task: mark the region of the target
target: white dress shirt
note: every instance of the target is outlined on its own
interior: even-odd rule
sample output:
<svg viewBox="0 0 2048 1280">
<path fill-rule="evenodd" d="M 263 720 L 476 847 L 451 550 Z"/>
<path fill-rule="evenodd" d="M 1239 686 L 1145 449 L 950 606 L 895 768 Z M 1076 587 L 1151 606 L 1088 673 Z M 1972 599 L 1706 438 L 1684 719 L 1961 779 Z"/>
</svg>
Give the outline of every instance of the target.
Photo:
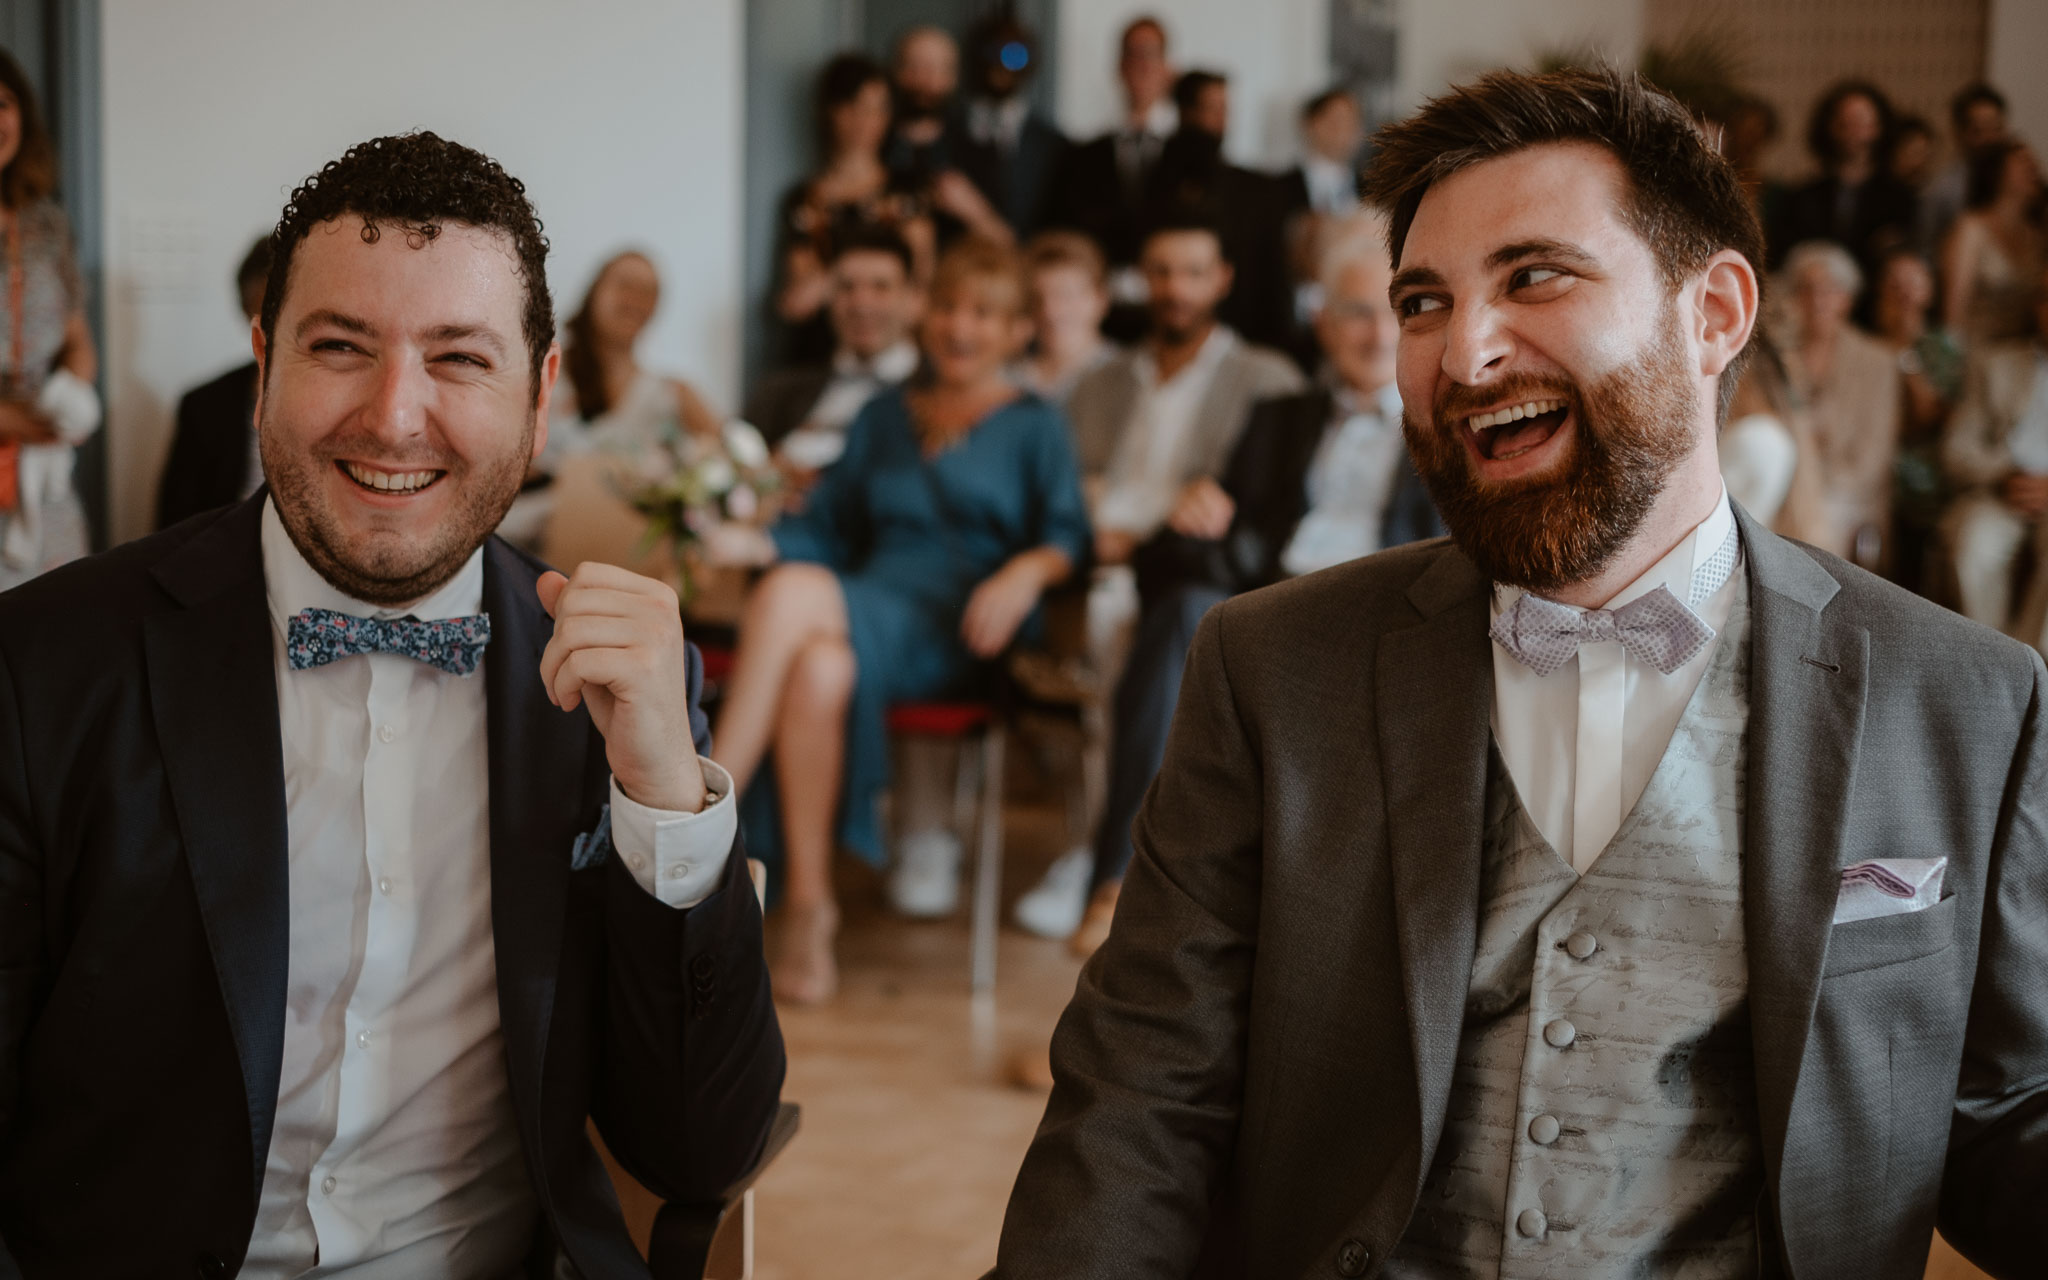
<svg viewBox="0 0 2048 1280">
<path fill-rule="evenodd" d="M 904 338 L 867 360 L 841 348 L 832 359 L 832 375 L 803 423 L 778 442 L 777 451 L 790 463 L 805 470 L 820 470 L 838 460 L 844 451 L 846 430 L 855 416 L 877 392 L 905 381 L 917 368 L 920 357 L 917 347 Z"/>
<path fill-rule="evenodd" d="M 1316 213 L 1334 217 L 1348 216 L 1359 208 L 1356 172 L 1347 164 L 1310 152 L 1301 162 L 1310 208 Z"/>
<path fill-rule="evenodd" d="M 491 915 L 485 682 L 481 670 L 462 678 L 402 656 L 375 654 L 294 672 L 284 650 L 289 618 L 309 607 L 433 620 L 479 613 L 484 575 L 480 550 L 448 584 L 410 608 L 379 610 L 345 596 L 306 563 L 267 502 L 260 539 L 272 622 L 288 827 L 288 980 L 283 1053 L 274 1126 L 245 1276 L 498 1276 L 515 1268 L 527 1249 L 538 1209 L 524 1163 L 501 1046 Z M 641 884 L 670 906 L 689 906 L 709 895 L 721 876 L 737 821 L 728 778 L 706 761 L 705 786 L 718 797 L 697 815 L 648 810 L 611 788 L 613 846 Z"/>
<path fill-rule="evenodd" d="M 1383 528 L 1397 470 L 1406 453 L 1401 424 L 1402 404 L 1396 384 L 1388 383 L 1365 405 L 1349 387 L 1337 390 L 1333 397 L 1333 423 L 1326 429 L 1305 480 L 1309 507 L 1281 555 L 1281 566 L 1288 574 L 1299 576 L 1380 551 Z"/>
<path fill-rule="evenodd" d="M 1600 856 L 1651 779 L 1704 672 L 1733 607 L 1735 575 L 1694 609 L 1718 637 L 1671 675 L 1625 652 L 1617 640 L 1582 645 L 1576 658 L 1547 676 L 1540 676 L 1494 642 L 1493 735 L 1527 813 L 1554 850 L 1581 874 Z M 1681 603 L 1689 600 L 1693 575 L 1723 547 L 1735 521 L 1725 490 L 1710 515 L 1661 560 L 1599 607 L 1614 610 L 1664 585 Z M 1503 585 L 1495 590 L 1494 615 L 1510 607 L 1521 592 Z"/>
<path fill-rule="evenodd" d="M 1140 390 L 1129 423 L 1119 439 L 1105 477 L 1105 490 L 1092 516 L 1096 527 L 1124 531 L 1142 540 L 1164 525 L 1185 485 L 1196 476 L 1199 459 L 1192 456 L 1191 429 L 1221 362 L 1239 341 L 1232 329 L 1216 324 L 1193 359 L 1169 378 L 1161 380 L 1152 350 L 1142 350 L 1134 363 Z"/>
</svg>

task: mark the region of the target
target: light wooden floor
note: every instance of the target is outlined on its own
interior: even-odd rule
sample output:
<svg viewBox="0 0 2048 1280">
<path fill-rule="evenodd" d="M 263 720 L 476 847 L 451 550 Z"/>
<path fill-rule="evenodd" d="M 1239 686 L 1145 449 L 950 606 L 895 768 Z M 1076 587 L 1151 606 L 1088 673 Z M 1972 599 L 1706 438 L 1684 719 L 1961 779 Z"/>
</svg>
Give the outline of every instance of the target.
<svg viewBox="0 0 2048 1280">
<path fill-rule="evenodd" d="M 878 878 L 851 864 L 838 876 L 847 916 L 841 947 L 844 986 L 836 1002 L 821 1009 L 784 1009 L 781 1016 L 791 1058 L 786 1097 L 803 1105 L 803 1130 L 757 1187 L 757 1278 L 768 1280 L 972 1280 L 992 1265 L 1003 1209 L 1018 1165 L 1042 1111 L 1043 1096 L 1012 1088 L 1004 1079 L 1008 1056 L 1018 1048 L 1044 1043 L 1071 993 L 1079 967 L 1062 947 L 1008 929 L 1003 938 L 995 1000 L 977 1007 L 968 993 L 966 917 L 931 924 L 906 923 L 885 911 Z M 1029 886 L 1059 851 L 1062 829 L 1052 809 L 1018 807 L 1009 821 L 1005 903 Z M 1981 1280 L 1982 1275 L 1937 1241 L 1927 1280 Z"/>
</svg>

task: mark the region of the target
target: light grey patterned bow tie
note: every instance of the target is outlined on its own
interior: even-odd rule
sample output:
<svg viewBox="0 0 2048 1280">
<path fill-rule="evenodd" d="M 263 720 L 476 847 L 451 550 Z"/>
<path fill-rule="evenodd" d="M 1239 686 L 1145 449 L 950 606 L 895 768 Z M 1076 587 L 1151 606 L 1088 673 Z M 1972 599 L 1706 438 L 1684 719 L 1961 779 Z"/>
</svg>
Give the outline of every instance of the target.
<svg viewBox="0 0 2048 1280">
<path fill-rule="evenodd" d="M 1616 610 L 1582 610 L 1525 593 L 1492 621 L 1491 635 L 1506 651 L 1540 676 L 1548 676 L 1574 657 L 1583 644 L 1618 640 L 1625 651 L 1668 675 L 1697 655 L 1717 633 L 1662 585 Z"/>
</svg>

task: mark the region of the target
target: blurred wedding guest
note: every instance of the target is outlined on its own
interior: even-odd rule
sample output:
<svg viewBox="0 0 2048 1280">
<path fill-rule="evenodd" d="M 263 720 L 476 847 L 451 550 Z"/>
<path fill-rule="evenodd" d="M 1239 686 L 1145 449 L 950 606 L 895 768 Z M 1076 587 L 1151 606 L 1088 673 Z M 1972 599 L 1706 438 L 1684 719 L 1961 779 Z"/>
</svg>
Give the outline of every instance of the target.
<svg viewBox="0 0 2048 1280">
<path fill-rule="evenodd" d="M 826 64 L 817 80 L 815 130 L 822 163 L 819 173 L 796 184 L 785 196 L 779 211 L 777 259 L 781 274 L 774 311 L 783 330 L 779 356 L 787 364 L 807 364 L 829 360 L 834 344 L 828 313 L 832 284 L 828 268 L 834 239 L 864 225 L 894 227 L 911 246 L 920 282 L 929 273 L 934 241 L 931 220 L 914 178 L 891 170 L 881 155 L 891 121 L 891 93 L 887 74 L 873 61 L 859 54 L 841 54 Z"/>
<path fill-rule="evenodd" d="M 1943 442 L 1943 456 L 1951 482 L 1965 490 L 1946 517 L 1944 532 L 1954 563 L 1962 613 L 1995 629 L 2007 629 L 2014 623 L 2014 568 L 2023 548 L 2029 544 L 2048 509 L 2048 273 L 2037 273 L 2034 280 L 2034 333 L 2028 338 L 1987 345 L 1972 352 L 1962 397 L 1948 423 Z M 2038 646 L 2042 639 L 2038 628 L 2021 638 Z"/>
<path fill-rule="evenodd" d="M 1143 604 L 1135 642 L 1115 691 L 1108 795 L 1093 848 L 1065 855 L 1015 908 L 1020 923 L 1043 935 L 1073 934 L 1076 951 L 1091 952 L 1106 934 L 1131 850 L 1130 826 L 1162 757 L 1195 627 L 1211 606 L 1233 595 L 1445 531 L 1429 496 L 1409 461 L 1401 427 L 1401 402 L 1394 381 L 1398 320 L 1387 299 L 1390 280 L 1382 222 L 1361 218 L 1328 247 L 1319 270 L 1323 301 L 1314 320 L 1324 357 L 1323 374 L 1315 387 L 1258 401 L 1220 478 L 1196 477 L 1181 489 L 1167 523 L 1135 551 L 1133 561 Z"/>
<path fill-rule="evenodd" d="M 1152 178 L 1148 209 L 1149 221 L 1195 218 L 1214 226 L 1237 273 L 1235 284 L 1218 309 L 1222 318 L 1250 340 L 1276 347 L 1284 346 L 1292 330 L 1292 283 L 1288 274 L 1282 230 L 1285 221 L 1281 190 L 1268 175 L 1234 165 L 1223 154 L 1231 107 L 1228 76 L 1218 71 L 1195 70 L 1184 73 L 1175 83 L 1174 94 L 1181 124 L 1164 148 Z"/>
<path fill-rule="evenodd" d="M 847 426 L 875 393 L 902 383 L 916 370 L 920 358 L 912 334 L 922 302 L 909 246 L 894 229 L 877 227 L 855 230 L 838 239 L 830 266 L 832 289 L 829 311 L 836 343 L 830 362 L 773 370 L 756 383 L 742 415 L 761 432 L 788 470 L 806 481 L 844 453 Z"/>
<path fill-rule="evenodd" d="M 971 201 L 966 208 L 955 208 L 964 198 L 942 177 L 933 188 L 934 204 L 961 219 L 970 232 L 999 239 L 998 233 L 1024 239 L 1034 234 L 1047 220 L 1054 181 L 1068 145 L 1065 136 L 1034 109 L 1025 93 L 1037 73 L 1041 54 L 1034 34 L 1003 9 L 975 22 L 966 35 L 969 93 L 960 136 L 952 160 L 998 223 L 991 225 Z"/>
<path fill-rule="evenodd" d="M 1770 179 L 1764 172 L 1764 156 L 1777 137 L 1780 127 L 1777 109 L 1767 100 L 1754 94 L 1740 94 L 1729 107 L 1721 127 L 1720 150 L 1736 173 L 1746 197 L 1766 227 L 1775 221 L 1786 192 L 1783 184 Z"/>
<path fill-rule="evenodd" d="M 1286 210 L 1291 214 L 1307 212 L 1327 218 L 1345 218 L 1359 209 L 1361 181 L 1356 159 L 1364 140 L 1363 116 L 1353 94 L 1340 86 L 1316 94 L 1303 106 L 1299 120 L 1303 150 L 1302 161 L 1279 176 Z"/>
<path fill-rule="evenodd" d="M 2003 140 L 1970 153 L 1966 208 L 1952 226 L 1943 259 L 1942 324 L 1965 345 L 2001 342 L 2026 335 L 2031 326 L 2033 284 L 2044 262 L 2043 177 L 2035 155 L 2024 143 Z"/>
<path fill-rule="evenodd" d="M 1812 498 L 1814 466 L 1803 411 L 1793 396 L 1781 355 L 1765 334 L 1753 339 L 1756 353 L 1737 386 L 1716 445 L 1723 481 L 1730 498 L 1764 525 L 1787 536 L 1804 538 L 1817 504 Z M 1802 489 L 1808 500 L 1799 501 Z"/>
<path fill-rule="evenodd" d="M 1902 391 L 1901 445 L 1896 465 L 1894 515 L 1896 553 L 1892 558 L 1893 578 L 1902 585 L 1925 594 L 1931 580 L 1929 572 L 1939 539 L 1939 525 L 1950 496 L 1942 462 L 1941 429 L 1960 389 L 1964 363 L 1962 351 L 1950 333 L 1930 323 L 1935 293 L 1933 270 L 1917 250 L 1901 244 L 1882 256 L 1875 301 L 1875 335 L 1893 354 Z"/>
<path fill-rule="evenodd" d="M 1033 238 L 1024 251 L 1029 282 L 1033 338 L 1029 350 L 1013 365 L 1012 376 L 1020 385 L 1064 409 L 1079 381 L 1115 356 L 1118 348 L 1103 336 L 1101 325 L 1109 304 L 1105 261 L 1099 248 L 1085 236 L 1071 231 L 1048 231 Z"/>
<path fill-rule="evenodd" d="M 1849 249 L 1866 280 L 1873 278 L 1878 255 L 1888 245 L 1910 240 L 1917 220 L 1914 193 L 1886 170 L 1884 163 L 1895 117 L 1888 100 L 1874 84 L 1851 79 L 1834 85 L 1816 104 L 1808 126 L 1807 145 L 1820 169 L 1818 176 L 1787 194 L 1771 242 L 1774 265 L 1781 265 L 1791 247 L 1810 240 L 1830 240 Z"/>
<path fill-rule="evenodd" d="M 185 393 L 178 404 L 173 438 L 158 490 L 156 528 L 165 529 L 192 515 L 248 497 L 263 481 L 254 417 L 258 367 L 252 359 Z M 238 299 L 245 319 L 253 324 L 259 314 L 270 262 L 271 243 L 268 235 L 256 240 L 243 259 L 235 276 Z"/>
<path fill-rule="evenodd" d="M 894 100 L 894 118 L 883 157 L 894 175 L 913 189 L 924 189 L 936 173 L 950 166 L 949 143 L 955 130 L 955 101 L 959 80 L 959 48 L 952 35 L 942 28 L 928 24 L 910 27 L 897 41 L 890 77 Z"/>
<path fill-rule="evenodd" d="M 1086 143 L 1070 148 L 1054 189 L 1053 224 L 1084 232 L 1100 245 L 1108 261 L 1112 307 L 1105 329 L 1117 341 L 1135 341 L 1146 325 L 1146 287 L 1136 264 L 1143 239 L 1146 203 L 1153 172 L 1166 142 L 1178 128 L 1178 113 L 1170 95 L 1175 77 L 1169 57 L 1167 29 L 1158 18 L 1147 15 L 1131 20 L 1121 32 L 1117 70 L 1125 104 L 1125 118 L 1116 128 Z"/>
<path fill-rule="evenodd" d="M 1919 252 L 1930 255 L 1939 247 L 1927 218 L 1929 189 L 1938 172 L 1935 162 L 1938 138 L 1933 126 L 1922 116 L 1906 114 L 1896 119 L 1886 153 L 1885 170 L 1912 194 L 1914 214 L 1907 245 Z"/>
<path fill-rule="evenodd" d="M 643 253 L 631 250 L 615 255 L 601 266 L 580 306 L 563 325 L 561 371 L 550 406 L 547 444 L 529 475 L 529 483 L 498 529 L 501 536 L 526 547 L 536 545 L 556 507 L 547 481 L 568 458 L 591 453 L 642 454 L 678 430 L 716 438 L 724 421 L 686 381 L 649 371 L 639 363 L 637 343 L 660 303 L 660 281 L 652 261 Z"/>
<path fill-rule="evenodd" d="M 1218 307 L 1232 288 L 1234 272 L 1215 227 L 1195 219 L 1164 222 L 1147 237 L 1142 254 L 1151 324 L 1144 340 L 1081 379 L 1067 405 L 1082 471 L 1100 491 L 1093 501 L 1097 559 L 1104 564 L 1125 564 L 1136 547 L 1163 527 L 1184 487 L 1195 478 L 1220 475 L 1256 401 L 1301 389 L 1302 377 L 1291 361 L 1276 351 L 1249 343 L 1218 318 Z"/>
<path fill-rule="evenodd" d="M 0 592 L 87 553 L 89 540 L 85 514 L 72 481 L 74 448 L 99 428 L 103 411 L 94 385 L 98 359 L 85 316 L 85 295 L 68 222 L 52 198 L 56 176 L 56 153 L 28 79 L 12 56 L 0 48 L 0 244 L 9 288 L 0 316 Z"/>
<path fill-rule="evenodd" d="M 1923 190 L 1920 221 L 1928 238 L 1929 252 L 1937 251 L 1945 244 L 1952 225 L 1968 205 L 1969 157 L 1979 150 L 2008 139 L 2007 103 L 2004 95 L 1988 84 L 1980 82 L 1963 87 L 1953 98 L 1950 105 L 1951 159 Z"/>
<path fill-rule="evenodd" d="M 1893 473 L 1903 422 L 1901 384 L 1894 355 L 1883 343 L 1859 330 L 1849 318 L 1863 283 L 1860 269 L 1845 248 L 1823 240 L 1794 245 L 1781 272 L 1789 305 L 1790 342 L 1783 353 L 1793 395 L 1805 406 L 1811 431 L 1819 512 L 1810 542 L 1874 572 L 1890 563 L 1889 530 Z"/>
<path fill-rule="evenodd" d="M 935 273 L 919 334 L 930 377 L 879 394 L 853 419 L 844 456 L 824 473 L 800 513 L 784 517 L 770 532 L 725 525 L 707 538 L 707 553 L 725 563 L 775 563 L 747 604 L 736 661 L 717 726 L 718 759 L 745 793 L 746 844 L 764 857 L 780 851 L 785 873 L 783 938 L 773 972 L 777 993 L 795 1003 L 828 1000 L 838 984 L 833 942 L 839 916 L 829 874 L 835 846 L 877 864 L 883 856 L 875 804 L 890 775 L 885 711 L 895 701 L 967 693 L 1032 618 L 1045 589 L 1067 578 L 1087 556 L 1088 528 L 1067 433 L 1058 411 L 1009 382 L 1004 368 L 1029 336 L 1023 266 L 1008 248 L 965 239 L 947 252 Z M 899 875 L 957 879 L 957 866 L 898 867 Z"/>
</svg>

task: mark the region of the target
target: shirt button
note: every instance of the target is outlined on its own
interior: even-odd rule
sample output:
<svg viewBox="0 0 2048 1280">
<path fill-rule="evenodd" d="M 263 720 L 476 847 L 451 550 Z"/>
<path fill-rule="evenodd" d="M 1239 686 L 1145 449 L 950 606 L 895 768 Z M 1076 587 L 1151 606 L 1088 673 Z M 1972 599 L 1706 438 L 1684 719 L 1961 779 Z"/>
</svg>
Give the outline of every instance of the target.
<svg viewBox="0 0 2048 1280">
<path fill-rule="evenodd" d="M 1574 1043 L 1576 1036 L 1576 1028 L 1569 1020 L 1561 1018 L 1552 1021 L 1545 1026 L 1543 1034 L 1545 1040 L 1551 1047 L 1561 1049 L 1568 1048 Z"/>
<path fill-rule="evenodd" d="M 380 877 L 376 883 L 380 892 L 387 895 L 391 893 L 392 889 L 392 883 L 389 877 Z"/>
<path fill-rule="evenodd" d="M 367 1049 L 370 1043 L 370 1034 L 366 1031 L 360 1031 L 356 1038 L 359 1047 Z"/>
<path fill-rule="evenodd" d="M 628 854 L 625 859 L 628 867 L 637 872 L 643 869 L 645 864 L 645 860 L 640 854 Z"/>
<path fill-rule="evenodd" d="M 1594 935 L 1584 931 L 1578 931 L 1569 936 L 1565 945 L 1569 955 L 1576 959 L 1583 960 L 1590 958 L 1600 947 Z"/>
<path fill-rule="evenodd" d="M 1561 1130 L 1560 1122 L 1553 1116 L 1546 1114 L 1533 1118 L 1528 1127 L 1528 1134 L 1531 1140 L 1540 1145 L 1549 1145 L 1557 1139 Z"/>
<path fill-rule="evenodd" d="M 379 740 L 386 744 L 392 743 L 397 735 L 395 729 L 389 724 L 380 725 L 377 731 Z"/>
<path fill-rule="evenodd" d="M 693 871 L 693 865 L 686 862 L 672 864 L 663 873 L 665 878 L 672 881 L 683 879 Z"/>
<path fill-rule="evenodd" d="M 1534 1209 L 1528 1209 L 1521 1212 L 1516 1218 L 1516 1230 L 1522 1237 L 1534 1239 L 1543 1235 L 1547 1227 L 1547 1221 L 1543 1213 Z"/>
<path fill-rule="evenodd" d="M 330 1194 L 336 1189 L 337 1184 L 337 1180 L 334 1176 L 330 1175 L 323 1178 L 321 1185 L 322 1192 Z"/>
</svg>

